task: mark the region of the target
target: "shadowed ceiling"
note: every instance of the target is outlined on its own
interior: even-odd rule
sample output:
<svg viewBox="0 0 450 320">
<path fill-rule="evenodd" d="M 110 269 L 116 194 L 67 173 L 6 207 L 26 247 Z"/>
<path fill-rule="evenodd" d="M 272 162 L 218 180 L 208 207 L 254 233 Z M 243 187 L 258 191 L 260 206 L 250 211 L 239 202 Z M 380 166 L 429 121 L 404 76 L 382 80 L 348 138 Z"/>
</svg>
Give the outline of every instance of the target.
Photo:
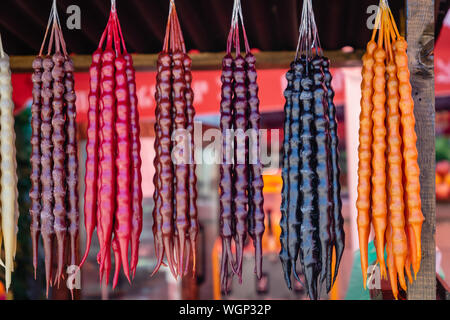
<svg viewBox="0 0 450 320">
<path fill-rule="evenodd" d="M 247 32 L 251 47 L 266 51 L 276 51 L 295 50 L 297 39 L 302 0 L 241 0 Z M 366 21 L 369 16 L 366 12 L 368 5 L 377 4 L 378 0 L 312 0 L 319 29 L 322 46 L 327 50 L 336 50 L 348 45 L 358 49 L 363 48 L 368 40 L 371 32 L 366 28 Z M 203 52 L 215 52 L 224 51 L 231 18 L 233 0 L 175 0 L 188 51 L 193 48 Z M 0 30 L 6 51 L 12 55 L 35 55 L 39 50 L 50 10 L 52 0 L 0 0 Z M 117 0 L 117 7 L 127 45 L 129 51 L 139 53 L 157 53 L 161 50 L 169 4 L 169 0 Z M 90 54 L 95 50 L 106 23 L 110 8 L 110 0 L 57 0 L 59 14 L 63 25 L 63 30 L 69 51 L 80 54 Z M 65 26 L 67 7 L 74 4 L 81 8 L 81 30 L 68 30 Z M 389 1 L 397 20 L 404 16 L 404 1 Z"/>
</svg>

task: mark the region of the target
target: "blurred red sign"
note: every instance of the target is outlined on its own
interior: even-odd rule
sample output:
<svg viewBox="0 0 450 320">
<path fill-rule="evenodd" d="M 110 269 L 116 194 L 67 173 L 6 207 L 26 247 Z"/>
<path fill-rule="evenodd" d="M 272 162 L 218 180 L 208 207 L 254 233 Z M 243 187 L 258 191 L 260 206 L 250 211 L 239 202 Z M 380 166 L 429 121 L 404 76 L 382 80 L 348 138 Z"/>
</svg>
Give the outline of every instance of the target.
<svg viewBox="0 0 450 320">
<path fill-rule="evenodd" d="M 435 81 L 435 91 L 441 95 L 445 95 L 446 96 L 450 95 L 450 10 L 445 17 L 442 28 L 439 37 L 436 42 L 435 51 L 435 72 L 436 76 Z"/>
<path fill-rule="evenodd" d="M 192 85 L 194 92 L 194 103 L 197 115 L 215 114 L 219 113 L 221 86 L 220 78 L 221 74 L 221 70 L 214 70 L 212 71 L 193 71 L 193 80 Z M 261 112 L 283 111 L 284 101 L 283 91 L 286 86 L 285 69 L 265 69 L 258 71 L 258 77 L 260 105 Z M 156 71 L 140 71 L 136 73 L 137 90 L 140 114 L 141 118 L 150 119 L 154 117 L 155 102 L 154 98 L 156 79 Z M 13 87 L 13 97 L 17 112 L 30 104 L 32 99 L 32 89 L 31 74 L 18 73 L 12 75 Z M 87 120 L 86 116 L 88 108 L 89 80 L 89 74 L 86 72 L 75 73 L 75 86 L 77 97 L 77 121 L 82 122 Z M 333 79 L 333 86 L 336 92 L 335 103 L 339 105 L 344 103 L 344 81 L 342 72 L 338 69 L 332 69 Z"/>
</svg>

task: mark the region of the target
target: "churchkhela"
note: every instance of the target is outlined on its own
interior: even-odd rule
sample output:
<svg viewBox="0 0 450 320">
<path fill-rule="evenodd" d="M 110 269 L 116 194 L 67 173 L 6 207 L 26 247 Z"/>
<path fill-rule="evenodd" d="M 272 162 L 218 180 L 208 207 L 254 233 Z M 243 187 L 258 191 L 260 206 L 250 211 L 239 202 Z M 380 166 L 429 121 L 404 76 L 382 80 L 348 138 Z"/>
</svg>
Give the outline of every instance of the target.
<svg viewBox="0 0 450 320">
<path fill-rule="evenodd" d="M 330 291 L 337 275 L 345 244 L 339 179 L 340 173 L 338 162 L 338 144 L 336 110 L 333 100 L 334 94 L 331 82 L 330 63 L 329 59 L 323 56 L 311 2 L 306 0 L 303 5 L 296 57 L 286 75 L 287 85 L 284 95 L 286 100 L 285 107 L 282 171 L 283 181 L 281 211 L 282 215 L 280 223 L 281 229 L 280 241 L 281 245 L 280 258 L 288 289 L 292 289 L 291 274 L 303 285 L 301 278 L 298 273 L 297 264 L 298 259 L 310 299 L 320 299 L 320 289 L 325 284 L 326 292 Z"/>
<path fill-rule="evenodd" d="M 132 56 L 127 52 L 116 8 L 113 2 L 108 23 L 104 31 L 97 49 L 93 54 L 90 70 L 90 86 L 86 153 L 87 153 L 85 178 L 84 217 L 86 232 L 86 250 L 79 267 L 81 268 L 88 256 L 94 230 L 96 227 L 100 246 L 97 258 L 100 281 L 104 279 L 108 285 L 111 271 L 111 250 L 114 254 L 115 266 L 113 289 L 117 285 L 121 267 L 129 283 L 135 275 L 138 262 L 139 240 L 142 229 L 142 212 L 141 166 L 139 134 L 140 130 L 135 75 Z M 129 260 L 129 248 L 131 252 L 131 260 Z"/>
<path fill-rule="evenodd" d="M 31 184 L 30 197 L 31 233 L 33 249 L 33 265 L 36 273 L 38 258 L 38 243 L 40 234 L 43 240 L 47 294 L 50 286 L 57 284 L 64 278 L 64 273 L 67 266 L 75 265 L 77 257 L 79 228 L 78 191 L 78 161 L 77 156 L 75 91 L 74 90 L 74 65 L 67 52 L 55 2 L 53 3 L 44 39 L 39 54 L 34 60 L 32 66 L 34 71 L 32 76 L 33 88 L 33 102 L 31 108 L 32 117 L 31 122 L 32 133 L 31 142 L 32 147 L 31 160 Z M 53 253 L 56 249 L 57 269 L 52 271 L 53 263 Z M 44 49 L 48 35 L 49 39 L 46 54 Z M 69 248 L 70 253 L 66 255 L 66 248 Z M 56 238 L 56 248 L 53 245 Z"/>
<path fill-rule="evenodd" d="M 421 266 L 421 231 L 424 218 L 421 207 L 418 153 L 416 145 L 417 137 L 415 129 L 414 104 L 408 66 L 407 41 L 400 35 L 387 1 L 381 0 L 372 37 L 368 43 L 366 52 L 363 57 L 359 143 L 358 192 L 357 205 L 358 213 L 357 220 L 364 289 L 367 282 L 369 233 L 372 225 L 375 232 L 375 247 L 382 278 L 389 278 L 394 297 L 398 299 L 399 289 L 398 284 L 405 292 L 407 288 L 405 273 L 411 284 L 413 280 L 411 267 L 415 278 Z M 387 255 L 385 260 L 385 247 Z"/>
<path fill-rule="evenodd" d="M 259 280 L 262 275 L 262 238 L 265 230 L 262 167 L 259 155 L 259 138 L 260 120 L 256 62 L 255 56 L 251 53 L 246 34 L 240 0 L 235 0 L 230 29 L 227 44 L 227 52 L 222 62 L 220 118 L 220 128 L 223 138 L 219 188 L 220 192 L 220 234 L 222 241 L 221 276 L 221 285 L 225 292 L 229 292 L 229 269 L 239 277 L 239 281 L 242 282 L 242 268 L 245 242 L 248 236 L 252 239 L 255 250 L 255 265 L 254 272 Z M 241 55 L 239 21 L 241 25 L 245 47 L 245 57 Z M 232 247 L 236 248 L 236 256 L 233 256 Z M 233 47 L 235 48 L 235 57 L 231 56 Z"/>
<path fill-rule="evenodd" d="M 14 109 L 14 105 L 12 97 L 12 89 L 10 63 L 9 57 L 3 50 L 2 40 L 0 34 L 0 171 L 0 182 L 1 188 L 0 193 L 1 207 L 0 214 L 1 218 L 0 229 L 0 252 L 4 251 L 4 262 L 0 257 L 0 264 L 5 270 L 5 278 L 4 276 L 6 290 L 8 291 L 11 284 L 17 245 L 18 220 L 19 216 L 18 205 L 17 174 L 16 149 L 15 145 L 16 137 L 14 129 L 14 118 L 13 113 Z"/>
<path fill-rule="evenodd" d="M 155 275 L 163 263 L 164 255 L 170 271 L 175 278 L 181 277 L 191 272 L 194 276 L 196 269 L 196 245 L 198 231 L 196 177 L 194 158 L 194 122 L 195 110 L 193 104 L 194 95 L 192 88 L 191 58 L 187 55 L 184 41 L 174 2 L 171 1 L 163 48 L 158 57 L 157 66 L 157 81 L 155 97 L 156 103 L 155 141 L 154 146 L 157 153 L 154 160 L 155 172 L 153 181 L 155 185 L 153 217 L 153 229 L 155 250 L 157 257 L 157 264 L 153 272 Z"/>
</svg>

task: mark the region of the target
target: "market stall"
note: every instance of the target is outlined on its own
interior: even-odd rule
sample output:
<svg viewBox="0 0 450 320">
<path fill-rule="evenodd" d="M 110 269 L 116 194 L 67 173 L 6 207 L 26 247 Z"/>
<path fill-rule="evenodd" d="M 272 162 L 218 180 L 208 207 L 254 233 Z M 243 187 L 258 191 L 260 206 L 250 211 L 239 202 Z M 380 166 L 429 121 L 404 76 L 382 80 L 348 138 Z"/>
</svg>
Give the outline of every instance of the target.
<svg viewBox="0 0 450 320">
<path fill-rule="evenodd" d="M 447 131 L 448 116 L 438 112 L 435 131 L 435 110 L 447 110 L 449 93 L 448 60 L 449 14 L 442 23 L 435 48 L 435 26 L 447 1 L 410 0 L 406 1 L 309 1 L 197 1 L 95 1 L 75 3 L 59 0 L 39 4 L 35 1 L 4 1 L 0 6 L 0 29 L 4 51 L 10 55 L 12 96 L 16 126 L 18 193 L 18 245 L 17 262 L 25 269 L 15 268 L 11 258 L 5 261 L 5 270 L 14 269 L 11 297 L 67 299 L 128 299 L 346 299 L 436 299 L 446 285 L 441 276 L 450 274 L 447 201 L 450 197 L 448 143 L 438 135 Z M 382 267 L 385 231 L 375 224 L 373 235 L 367 227 L 367 248 L 361 250 L 361 210 L 357 200 L 362 191 L 358 168 L 362 159 L 358 151 L 361 141 L 360 106 L 366 46 L 372 32 L 366 24 L 371 20 L 394 32 L 378 31 L 387 53 L 403 35 L 408 45 L 405 70 L 409 70 L 411 87 L 415 125 L 399 130 L 403 145 L 417 148 L 417 182 L 420 186 L 419 209 L 424 219 L 415 249 L 409 245 L 415 281 L 403 282 L 403 267 L 397 267 L 399 284 L 391 281 L 397 274 L 389 263 L 389 238 L 387 234 L 386 280 Z M 220 146 L 227 151 L 226 130 L 256 130 L 258 139 L 247 137 L 243 146 L 233 137 L 233 162 L 215 162 L 215 132 L 222 135 Z M 373 176 L 389 169 L 376 166 L 384 160 L 376 151 L 377 123 L 374 116 L 374 149 Z M 267 163 L 250 161 L 253 146 L 266 152 Z M 386 21 L 368 7 L 387 4 L 391 13 Z M 12 243 L 4 241 L 1 258 L 12 257 Z M 66 276 L 80 282 L 82 290 L 65 286 Z M 177 155 L 176 142 L 188 147 L 179 160 L 170 158 Z M 364 268 L 373 272 L 361 272 L 360 259 L 368 250 L 369 259 Z M 405 182 L 399 181 L 401 189 L 409 190 L 411 175 L 405 171 Z M 376 195 L 388 186 L 369 181 Z M 410 200 L 406 191 L 404 215 L 408 224 Z M 20 292 L 21 282 L 33 281 L 32 290 Z M 76 19 L 80 13 L 80 28 L 70 28 L 68 19 Z M 46 27 L 50 45 L 39 51 Z M 369 276 L 381 283 L 364 290 Z M 405 166 L 410 168 L 409 151 L 404 151 Z M 381 103 L 379 109 L 391 112 L 392 105 Z M 368 204 L 376 217 L 378 202 Z M 26 30 L 17 17 L 30 20 Z M 62 68 L 60 76 L 51 72 L 55 65 Z M 60 82 L 65 88 L 61 97 L 56 93 Z M 409 138 L 404 132 L 417 134 L 417 143 Z M 72 266 L 81 268 L 65 274 L 63 269 Z M 73 106 L 72 88 L 76 96 L 76 119 Z M 406 100 L 404 91 L 398 90 L 399 98 Z M 436 161 L 448 161 L 435 168 Z"/>
</svg>

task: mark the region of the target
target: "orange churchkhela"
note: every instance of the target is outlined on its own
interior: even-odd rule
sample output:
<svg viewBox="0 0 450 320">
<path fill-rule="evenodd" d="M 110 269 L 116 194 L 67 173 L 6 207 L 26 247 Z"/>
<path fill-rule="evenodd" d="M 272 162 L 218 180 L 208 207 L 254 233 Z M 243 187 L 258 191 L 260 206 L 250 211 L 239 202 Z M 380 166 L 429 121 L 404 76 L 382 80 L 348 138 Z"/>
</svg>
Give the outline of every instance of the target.
<svg viewBox="0 0 450 320">
<path fill-rule="evenodd" d="M 371 184 L 370 180 L 371 172 L 371 160 L 372 152 L 371 148 L 372 140 L 372 127 L 373 125 L 371 116 L 373 105 L 371 98 L 373 93 L 373 88 L 372 83 L 374 75 L 373 70 L 374 61 L 373 54 L 377 46 L 373 39 L 376 36 L 374 31 L 372 39 L 367 45 L 367 51 L 363 57 L 363 62 L 361 91 L 362 95 L 361 100 L 360 126 L 359 133 L 359 143 L 358 194 L 357 203 L 358 215 L 357 220 L 359 236 L 359 243 L 361 254 L 361 264 L 363 272 L 364 288 L 366 286 L 368 262 L 367 251 L 370 228 L 370 196 Z"/>
<path fill-rule="evenodd" d="M 399 33 L 391 11 L 386 1 L 381 0 L 374 30 L 363 59 L 361 91 L 361 106 L 359 140 L 358 196 L 357 203 L 358 215 L 357 220 L 364 286 L 366 288 L 368 262 L 367 251 L 371 225 L 375 232 L 375 244 L 382 277 L 389 276 L 393 294 L 397 300 L 400 286 L 403 290 L 407 290 L 405 275 L 412 282 L 411 265 L 416 277 L 420 268 L 421 256 L 421 229 L 424 219 L 421 208 L 418 154 L 416 145 L 417 137 L 415 130 L 414 103 L 411 94 L 410 73 L 408 68 L 407 43 Z M 386 248 L 387 260 L 383 257 Z"/>
<path fill-rule="evenodd" d="M 372 201 L 371 205 L 372 209 L 372 222 L 375 232 L 375 245 L 377 253 L 377 258 L 380 265 L 382 277 L 386 275 L 386 271 L 384 257 L 384 235 L 387 223 L 386 183 L 386 167 L 385 163 L 386 139 L 386 129 L 385 124 L 386 112 L 385 108 L 386 98 L 386 84 L 385 73 L 386 69 L 385 65 L 386 53 L 383 47 L 383 37 L 381 36 L 384 30 L 383 25 L 381 25 L 377 48 L 374 53 L 375 64 L 374 67 L 373 93 L 372 99 L 373 105 L 373 110 L 372 114 L 373 126 L 372 161 L 372 188 L 371 193 Z"/>
</svg>

